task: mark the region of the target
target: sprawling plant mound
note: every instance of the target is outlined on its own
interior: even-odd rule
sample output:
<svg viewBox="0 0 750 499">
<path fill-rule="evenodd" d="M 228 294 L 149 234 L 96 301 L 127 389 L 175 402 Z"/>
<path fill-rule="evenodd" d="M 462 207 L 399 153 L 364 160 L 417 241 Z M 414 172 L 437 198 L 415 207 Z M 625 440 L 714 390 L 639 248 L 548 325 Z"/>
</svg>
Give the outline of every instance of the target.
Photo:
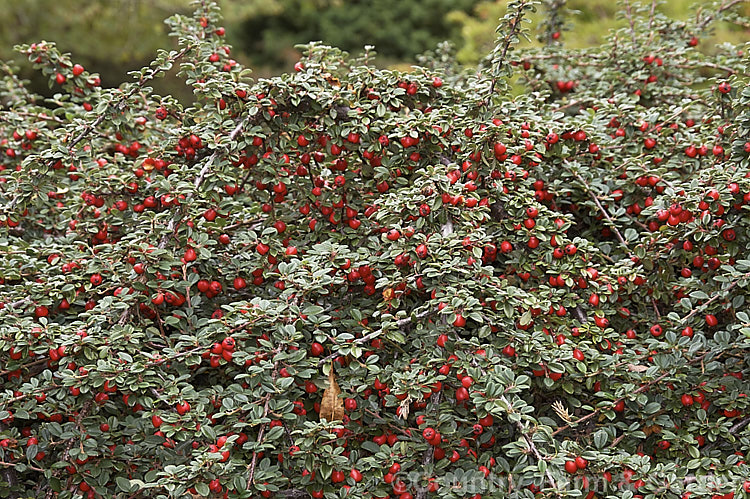
<svg viewBox="0 0 750 499">
<path fill-rule="evenodd" d="M 717 19 L 745 23 L 725 0 L 686 23 L 667 19 L 652 8 L 623 5 L 628 27 L 611 35 L 608 46 L 571 53 L 561 45 L 562 1 L 549 1 L 543 49 L 513 51 L 532 1 L 517 0 L 501 22 L 497 46 L 478 70 L 456 67 L 446 46 L 424 57 L 424 66 L 407 73 L 375 69 L 370 51 L 358 59 L 321 44 L 309 44 L 292 74 L 254 82 L 231 57 L 215 6 L 202 4 L 194 16 L 169 19 L 180 49 L 163 53 L 120 89 L 103 89 L 97 78 L 46 41 L 19 48 L 59 92 L 50 100 L 29 94 L 7 65 L 1 95 L 0 237 L 0 494 L 4 497 L 400 497 L 731 497 L 750 488 L 747 376 L 750 319 L 744 309 L 749 290 L 750 99 L 744 50 L 723 45 L 709 58 L 699 51 L 701 37 Z M 188 106 L 152 93 L 148 83 L 174 66 L 194 90 L 195 101 Z"/>
</svg>

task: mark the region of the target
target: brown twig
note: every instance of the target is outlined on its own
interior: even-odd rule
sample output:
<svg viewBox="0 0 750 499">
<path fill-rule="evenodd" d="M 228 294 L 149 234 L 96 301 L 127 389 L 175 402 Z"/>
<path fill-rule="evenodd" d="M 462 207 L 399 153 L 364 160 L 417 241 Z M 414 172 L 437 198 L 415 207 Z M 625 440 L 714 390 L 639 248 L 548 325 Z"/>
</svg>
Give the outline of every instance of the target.
<svg viewBox="0 0 750 499">
<path fill-rule="evenodd" d="M 629 23 L 631 36 L 633 44 L 636 45 L 637 43 L 635 26 L 634 19 L 632 13 L 632 8 L 629 0 L 626 0 L 625 5 L 626 8 L 625 13 Z"/>
<path fill-rule="evenodd" d="M 544 458 L 533 442 L 533 438 L 529 434 L 527 429 L 519 419 L 515 424 L 521 433 L 529 448 L 539 462 L 544 461 Z M 561 497 L 556 482 L 549 469 L 547 469 L 545 473 L 547 479 L 552 489 L 556 491 L 557 497 Z M 509 413 L 512 409 L 511 404 L 504 395 L 501 395 L 500 400 L 506 404 Z"/>
<path fill-rule="evenodd" d="M 194 182 L 194 186 L 196 189 L 200 187 L 204 180 L 207 173 L 211 166 L 218 156 L 219 149 L 216 149 L 208 159 L 196 178 Z M 247 117 L 240 121 L 232 131 L 229 135 L 229 142 L 233 142 L 236 137 L 243 128 L 247 121 Z"/>
<path fill-rule="evenodd" d="M 429 444 L 423 455 L 422 464 L 422 469 L 425 469 L 433 463 L 435 446 Z M 431 402 L 435 408 L 435 413 L 439 412 L 439 406 L 441 399 L 442 391 L 434 393 L 431 397 Z M 416 499 L 426 499 L 428 491 L 426 487 L 418 487 L 416 495 Z"/>
<path fill-rule="evenodd" d="M 576 172 L 573 172 L 574 176 L 583 184 L 586 191 L 596 204 L 599 210 L 609 223 L 620 242 L 625 248 L 629 257 L 633 257 L 627 242 L 620 232 L 616 225 L 595 194 L 590 190 L 590 186 L 582 176 Z"/>
<path fill-rule="evenodd" d="M 588 420 L 600 413 L 602 409 L 612 407 L 608 406 L 606 407 L 601 407 L 596 409 L 592 412 L 553 431 L 552 436 L 554 436 L 572 427 Z M 653 380 L 643 385 L 631 393 L 638 394 L 648 390 L 650 387 L 659 382 L 671 374 L 670 372 L 666 372 Z M 687 366 L 703 360 L 707 356 L 713 352 L 709 351 L 688 361 Z M 611 405 L 614 405 L 621 401 L 623 401 L 628 397 L 624 396 L 613 401 Z"/>
<path fill-rule="evenodd" d="M 23 464 L 24 465 L 26 469 L 31 469 L 31 470 L 44 473 L 45 471 L 46 470 L 24 463 L 12 463 L 0 461 L 0 466 L 4 467 L 8 468 L 6 467 L 14 468 L 21 464 Z"/>
<path fill-rule="evenodd" d="M 385 331 L 382 327 L 378 329 L 352 341 L 350 344 L 360 344 L 366 342 L 379 336 Z M 414 320 L 410 317 L 397 320 L 396 324 L 399 328 L 408 324 Z M 331 359 L 335 358 L 339 354 L 333 353 L 318 361 L 318 366 L 321 366 Z M 426 310 L 415 315 L 415 319 L 420 319 L 434 312 L 431 310 Z"/>
<path fill-rule="evenodd" d="M 661 318 L 661 314 L 659 310 L 655 299 L 653 297 L 651 300 L 653 307 L 657 320 L 660 320 Z"/>
<path fill-rule="evenodd" d="M 743 419 L 731 427 L 728 431 L 729 434 L 734 435 L 750 424 L 750 416 Z M 719 443 L 719 439 L 715 441 L 710 443 L 704 447 L 703 451 L 706 453 L 713 448 Z"/>
<path fill-rule="evenodd" d="M 503 64 L 515 36 L 521 25 L 521 21 L 525 13 L 526 2 L 522 2 L 519 6 L 515 17 L 511 23 L 510 30 L 505 37 L 503 50 L 498 61 L 492 61 L 499 66 Z M 493 77 L 492 79 L 488 98 L 486 102 L 488 103 L 495 90 L 497 79 L 497 77 Z"/>
<path fill-rule="evenodd" d="M 729 75 L 738 73 L 739 71 L 733 68 L 705 61 L 700 61 L 692 64 L 686 63 L 680 64 L 676 64 L 675 67 L 680 68 L 686 69 L 690 69 L 707 68 L 727 72 Z"/>
<path fill-rule="evenodd" d="M 38 360 L 31 362 L 31 363 L 20 366 L 20 368 L 29 368 L 46 363 L 48 359 L 38 359 Z M 8 374 L 14 370 L 2 370 L 4 371 L 0 371 L 0 376 L 3 376 Z"/>
<path fill-rule="evenodd" d="M 128 93 L 123 95 L 114 105 L 118 109 L 122 110 L 129 99 L 143 88 L 147 82 L 157 77 L 166 68 L 154 68 L 151 72 L 141 77 L 137 85 L 132 88 Z M 84 130 L 68 144 L 68 148 L 71 153 L 73 148 L 101 124 L 105 120 L 107 113 L 103 111 L 93 123 L 84 126 Z M 193 48 L 193 45 L 188 45 L 168 59 L 165 63 L 170 66 Z M 113 103 L 109 103 L 107 107 L 113 106 Z"/>
<path fill-rule="evenodd" d="M 687 316 L 683 317 L 680 321 L 683 323 L 695 315 L 702 310 L 704 310 L 707 306 L 723 296 L 727 292 L 734 288 L 738 283 L 740 279 L 750 277 L 750 273 L 744 275 L 738 279 L 734 281 L 726 288 L 720 290 L 705 302 L 699 306 L 693 309 Z"/>
<path fill-rule="evenodd" d="M 258 452 L 257 447 L 262 444 L 265 434 L 266 423 L 262 422 L 256 441 L 256 448 L 253 452 L 249 472 L 247 483 L 247 489 L 250 490 L 254 483 L 254 478 L 257 462 Z M 269 404 L 271 395 L 270 393 L 265 396 L 263 418 L 267 418 L 269 411 Z M 278 360 L 273 364 L 272 381 L 275 381 L 278 371 Z"/>
<path fill-rule="evenodd" d="M 12 490 L 15 487 L 19 484 L 17 475 L 13 467 L 4 467 L 6 468 L 0 471 L 0 477 L 5 480 L 11 491 L 9 497 L 12 499 L 18 497 L 17 493 Z M 7 430 L 7 426 L 0 421 L 0 432 Z"/>
<path fill-rule="evenodd" d="M 749 0 L 733 0 L 728 3 L 723 2 L 715 13 L 708 15 L 698 22 L 696 25 L 697 30 L 702 30 L 715 19 L 716 16 L 740 3 L 746 2 Z"/>
</svg>

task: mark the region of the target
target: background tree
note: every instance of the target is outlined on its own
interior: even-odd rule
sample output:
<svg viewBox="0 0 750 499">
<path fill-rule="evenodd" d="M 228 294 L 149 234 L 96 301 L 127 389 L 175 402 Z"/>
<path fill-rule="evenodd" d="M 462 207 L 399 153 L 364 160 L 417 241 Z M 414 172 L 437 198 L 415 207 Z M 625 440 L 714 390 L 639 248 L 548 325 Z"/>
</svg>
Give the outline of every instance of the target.
<svg viewBox="0 0 750 499">
<path fill-rule="evenodd" d="M 432 49 L 441 41 L 448 40 L 455 45 L 458 59 L 462 64 L 476 64 L 493 46 L 496 20 L 505 14 L 507 1 L 471 1 L 421 0 L 408 3 L 394 1 L 270 0 L 221 0 L 220 4 L 226 18 L 227 40 L 233 47 L 232 58 L 253 69 L 258 76 L 272 76 L 289 70 L 301 55 L 295 46 L 315 39 L 355 54 L 360 54 L 365 45 L 374 45 L 378 51 L 377 66 L 408 70 L 418 54 Z M 75 51 L 77 62 L 101 74 L 104 87 L 115 87 L 127 79 L 127 72 L 147 65 L 157 48 L 174 46 L 163 19 L 175 12 L 189 13 L 186 2 L 179 0 L 165 0 L 146 2 L 131 0 L 88 0 L 84 2 L 67 0 L 31 0 L 27 2 L 0 0 L 0 8 L 14 29 L 0 31 L 0 60 L 16 59 L 12 46 L 44 39 L 56 42 L 62 51 Z M 562 5 L 563 23 L 545 35 L 572 29 L 576 36 L 565 36 L 566 46 L 576 48 L 595 46 L 601 43 L 609 30 L 625 26 L 626 22 L 617 3 L 603 0 L 569 0 Z M 747 26 L 723 21 L 712 24 L 712 33 L 697 47 L 702 51 L 710 51 L 719 42 L 745 42 Z M 657 11 L 673 19 L 686 20 L 694 14 L 693 0 L 667 0 L 658 4 Z M 159 93 L 174 95 L 185 102 L 190 102 L 191 94 L 171 72 L 153 84 Z M 30 88 L 37 93 L 51 96 L 47 81 L 20 60 L 22 78 L 30 79 Z M 543 15 L 531 13 L 530 18 L 537 22 L 543 22 Z"/>
</svg>

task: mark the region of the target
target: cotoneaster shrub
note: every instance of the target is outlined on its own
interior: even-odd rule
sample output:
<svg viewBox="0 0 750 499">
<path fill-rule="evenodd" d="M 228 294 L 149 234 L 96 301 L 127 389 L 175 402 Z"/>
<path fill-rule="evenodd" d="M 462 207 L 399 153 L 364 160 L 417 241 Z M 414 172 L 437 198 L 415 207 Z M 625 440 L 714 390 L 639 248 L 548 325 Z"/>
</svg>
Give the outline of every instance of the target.
<svg viewBox="0 0 750 499">
<path fill-rule="evenodd" d="M 101 89 L 98 78 L 47 41 L 19 47 L 57 89 L 52 100 L 32 95 L 5 65 L 0 112 L 0 254 L 0 494 L 4 497 L 361 497 L 365 498 L 486 497 L 730 498 L 748 495 L 748 342 L 750 95 L 745 48 L 722 46 L 710 58 L 695 49 L 718 18 L 743 23 L 732 0 L 703 6 L 688 23 L 666 19 L 649 6 L 621 5 L 630 23 L 597 50 L 566 51 L 562 1 L 546 1 L 545 49 L 512 50 L 526 32 L 523 17 L 540 2 L 514 0 L 499 27 L 497 45 L 480 68 L 461 68 L 443 45 L 409 74 L 373 68 L 371 51 L 355 60 L 335 48 L 310 43 L 291 74 L 256 82 L 232 58 L 215 4 L 201 1 L 194 16 L 167 20 L 180 43 L 117 89 Z M 153 93 L 148 84 L 175 66 L 195 94 L 190 106 Z"/>
</svg>

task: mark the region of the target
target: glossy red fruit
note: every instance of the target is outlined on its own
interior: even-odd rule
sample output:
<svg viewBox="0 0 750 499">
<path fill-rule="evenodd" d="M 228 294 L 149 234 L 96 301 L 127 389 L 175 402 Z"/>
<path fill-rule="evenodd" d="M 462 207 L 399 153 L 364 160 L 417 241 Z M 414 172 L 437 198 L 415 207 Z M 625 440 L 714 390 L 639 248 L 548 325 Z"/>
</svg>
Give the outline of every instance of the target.
<svg viewBox="0 0 750 499">
<path fill-rule="evenodd" d="M 323 345 L 317 342 L 313 342 L 311 346 L 311 355 L 316 356 L 316 357 L 322 355 L 324 351 L 324 349 Z"/>
<path fill-rule="evenodd" d="M 178 414 L 183 415 L 190 411 L 191 407 L 189 403 L 185 401 L 183 401 L 178 404 L 177 403 L 176 409 L 178 413 Z"/>
<path fill-rule="evenodd" d="M 593 306 L 594 307 L 598 307 L 600 302 L 599 294 L 593 293 L 592 294 L 589 298 L 589 304 Z"/>
<path fill-rule="evenodd" d="M 344 402 L 344 406 L 347 411 L 351 412 L 356 410 L 358 405 L 356 399 L 351 398 L 347 398 Z"/>
<path fill-rule="evenodd" d="M 345 481 L 346 477 L 346 476 L 344 472 L 339 470 L 334 470 L 331 475 L 331 479 L 332 483 L 340 483 Z"/>
<path fill-rule="evenodd" d="M 222 486 L 219 479 L 214 479 L 209 482 L 209 488 L 212 492 L 217 493 L 218 493 L 222 490 Z"/>
<path fill-rule="evenodd" d="M 230 350 L 230 351 L 234 349 L 236 344 L 234 338 L 227 336 L 229 337 L 227 337 L 223 339 L 221 344 L 223 349 L 226 350 Z"/>
<path fill-rule="evenodd" d="M 464 387 L 462 386 L 457 389 L 455 394 L 457 403 L 458 402 L 463 402 L 468 400 L 469 398 L 469 394 L 468 390 Z"/>
<path fill-rule="evenodd" d="M 247 286 L 246 281 L 246 280 L 240 277 L 236 277 L 233 282 L 233 285 L 236 290 L 240 290 L 245 288 Z"/>
</svg>

